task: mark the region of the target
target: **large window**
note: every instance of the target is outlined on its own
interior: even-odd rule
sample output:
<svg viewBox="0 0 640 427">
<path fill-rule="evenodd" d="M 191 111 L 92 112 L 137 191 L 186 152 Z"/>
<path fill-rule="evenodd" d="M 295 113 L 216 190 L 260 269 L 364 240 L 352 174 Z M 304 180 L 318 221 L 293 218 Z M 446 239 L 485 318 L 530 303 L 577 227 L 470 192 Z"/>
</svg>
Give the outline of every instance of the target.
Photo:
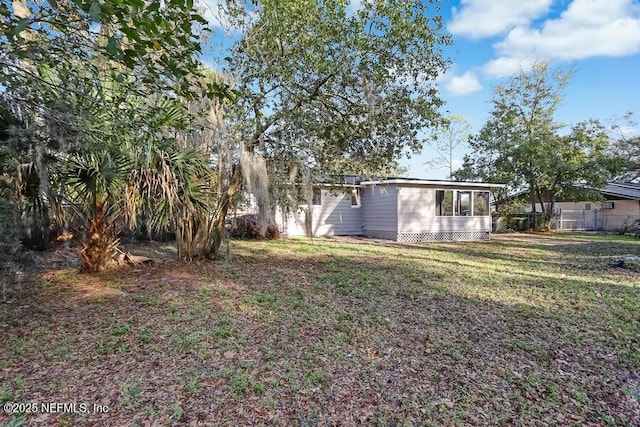
<svg viewBox="0 0 640 427">
<path fill-rule="evenodd" d="M 436 216 L 488 216 L 490 212 L 489 204 L 490 200 L 490 196 L 488 191 L 469 191 L 447 190 L 435 190 L 436 212 Z"/>
<path fill-rule="evenodd" d="M 447 190 L 436 190 L 436 216 L 453 216 L 453 191 Z"/>
<path fill-rule="evenodd" d="M 457 191 L 457 215 L 462 216 L 471 216 L 472 212 L 471 211 L 471 191 Z"/>
<path fill-rule="evenodd" d="M 488 216 L 490 211 L 489 210 L 489 192 L 485 191 L 474 191 L 474 202 L 473 207 L 474 205 L 473 214 L 475 216 Z"/>
</svg>

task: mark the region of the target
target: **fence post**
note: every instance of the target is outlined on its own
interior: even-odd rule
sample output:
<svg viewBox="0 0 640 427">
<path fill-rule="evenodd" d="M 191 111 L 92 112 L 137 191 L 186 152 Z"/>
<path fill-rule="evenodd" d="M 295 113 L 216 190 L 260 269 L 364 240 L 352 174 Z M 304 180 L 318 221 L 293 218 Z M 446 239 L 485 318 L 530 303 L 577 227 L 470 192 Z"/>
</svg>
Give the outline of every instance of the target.
<svg viewBox="0 0 640 427">
<path fill-rule="evenodd" d="M 559 230 L 562 231 L 563 229 L 563 211 L 561 207 L 559 210 Z"/>
</svg>

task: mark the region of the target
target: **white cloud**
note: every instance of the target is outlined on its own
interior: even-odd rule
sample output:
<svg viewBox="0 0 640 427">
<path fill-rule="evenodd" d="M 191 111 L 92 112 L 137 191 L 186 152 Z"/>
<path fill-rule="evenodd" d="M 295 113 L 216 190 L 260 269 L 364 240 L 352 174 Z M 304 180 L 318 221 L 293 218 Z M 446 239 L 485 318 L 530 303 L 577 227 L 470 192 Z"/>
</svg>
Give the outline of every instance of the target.
<svg viewBox="0 0 640 427">
<path fill-rule="evenodd" d="M 633 0 L 574 0 L 559 18 L 546 21 L 540 29 L 525 27 L 518 27 L 511 30 L 506 38 L 494 46 L 498 53 L 506 57 L 535 58 L 552 58 L 564 60 L 581 59 L 594 56 L 623 56 L 640 52 L 640 14 L 638 6 Z"/>
<path fill-rule="evenodd" d="M 475 73 L 471 71 L 466 71 L 463 75 L 459 76 L 455 76 L 451 77 L 450 81 L 446 84 L 446 88 L 452 95 L 461 96 L 469 95 L 482 89 L 482 86 L 479 82 Z"/>
<path fill-rule="evenodd" d="M 640 129 L 638 126 L 628 125 L 621 125 L 619 126 L 615 126 L 612 130 L 615 136 L 622 138 L 629 139 L 634 137 L 640 135 Z"/>
<path fill-rule="evenodd" d="M 196 6 L 204 18 L 208 21 L 210 26 L 227 29 L 231 27 L 229 20 L 229 18 L 223 10 L 223 1 L 219 0 L 196 0 Z"/>
<path fill-rule="evenodd" d="M 440 84 L 444 84 L 449 82 L 455 75 L 454 71 L 452 71 L 452 68 L 447 68 L 444 73 L 439 74 L 435 79 L 434 82 Z"/>
<path fill-rule="evenodd" d="M 459 169 L 463 166 L 463 160 L 461 159 L 454 158 L 452 162 L 452 168 L 453 172 L 457 171 Z"/>
<path fill-rule="evenodd" d="M 535 62 L 533 59 L 508 57 L 499 57 L 488 62 L 482 67 L 482 71 L 486 76 L 494 78 L 500 78 L 510 76 L 520 71 L 529 69 Z"/>
<path fill-rule="evenodd" d="M 363 6 L 362 4 L 363 0 L 349 0 L 346 10 L 347 14 L 347 16 L 354 16 L 358 10 L 360 10 Z"/>
<path fill-rule="evenodd" d="M 257 12 L 255 8 L 250 8 L 240 3 L 228 3 L 224 0 L 196 0 L 196 7 L 205 19 L 207 19 L 210 28 L 230 33 L 236 33 L 242 29 L 237 20 L 233 19 L 231 14 L 229 14 L 229 5 L 238 8 L 245 8 L 244 25 L 250 24 L 256 20 L 258 16 Z"/>
<path fill-rule="evenodd" d="M 545 15 L 551 6 L 552 0 L 461 0 L 461 9 L 453 8 L 453 21 L 448 25 L 448 29 L 452 34 L 468 36 L 474 38 L 483 38 L 497 35 L 517 26 L 527 25 L 533 20 Z"/>
</svg>

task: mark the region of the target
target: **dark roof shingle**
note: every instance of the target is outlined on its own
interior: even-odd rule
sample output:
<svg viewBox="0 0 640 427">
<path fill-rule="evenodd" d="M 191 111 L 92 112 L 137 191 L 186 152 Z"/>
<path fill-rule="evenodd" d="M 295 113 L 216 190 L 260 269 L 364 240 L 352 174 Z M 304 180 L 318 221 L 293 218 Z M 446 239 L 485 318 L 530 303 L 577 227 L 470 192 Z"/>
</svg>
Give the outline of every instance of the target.
<svg viewBox="0 0 640 427">
<path fill-rule="evenodd" d="M 618 182 L 609 182 L 602 191 L 604 195 L 623 198 L 625 199 L 640 200 L 640 183 Z"/>
</svg>

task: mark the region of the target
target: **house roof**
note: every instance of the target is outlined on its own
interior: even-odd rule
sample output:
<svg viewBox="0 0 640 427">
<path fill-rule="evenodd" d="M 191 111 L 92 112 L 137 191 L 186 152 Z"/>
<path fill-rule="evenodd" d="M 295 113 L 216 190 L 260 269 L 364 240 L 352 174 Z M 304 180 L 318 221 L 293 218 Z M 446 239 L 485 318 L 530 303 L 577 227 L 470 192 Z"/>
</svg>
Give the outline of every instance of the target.
<svg viewBox="0 0 640 427">
<path fill-rule="evenodd" d="M 359 183 L 362 185 L 375 185 L 394 184 L 399 185 L 403 184 L 440 186 L 453 187 L 459 187 L 463 186 L 468 187 L 484 187 L 501 188 L 505 187 L 505 184 L 501 184 L 481 182 L 454 181 L 442 180 L 429 180 L 414 178 L 386 178 L 388 179 L 373 181 L 363 181 Z"/>
<path fill-rule="evenodd" d="M 500 184 L 481 182 L 438 180 L 430 180 L 418 178 L 396 177 L 391 177 L 380 179 L 370 179 L 357 175 L 336 175 L 318 174 L 313 176 L 313 181 L 316 185 L 325 186 L 341 186 L 352 187 L 376 185 L 384 185 L 393 184 L 400 185 L 404 184 L 419 185 L 424 185 L 452 187 L 477 187 L 504 188 L 506 184 Z"/>
<path fill-rule="evenodd" d="M 609 182 L 604 188 L 598 189 L 582 184 L 576 184 L 575 187 L 585 189 L 592 190 L 600 193 L 609 199 L 619 199 L 640 200 L 640 183 L 626 182 Z M 528 190 L 523 190 L 508 196 L 508 199 L 512 199 L 527 194 Z"/>
<path fill-rule="evenodd" d="M 618 198 L 636 200 L 640 200 L 640 183 L 620 182 L 610 182 L 601 191 L 603 195 L 608 196 L 614 198 Z"/>
</svg>

